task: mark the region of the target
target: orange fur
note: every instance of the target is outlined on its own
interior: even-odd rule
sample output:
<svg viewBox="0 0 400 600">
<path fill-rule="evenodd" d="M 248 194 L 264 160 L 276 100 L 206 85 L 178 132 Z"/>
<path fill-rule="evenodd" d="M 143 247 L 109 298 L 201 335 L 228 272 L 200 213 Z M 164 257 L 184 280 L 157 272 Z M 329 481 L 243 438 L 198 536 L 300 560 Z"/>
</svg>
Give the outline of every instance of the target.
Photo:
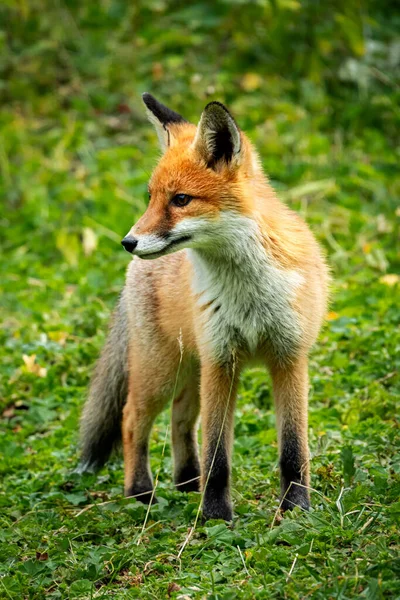
<svg viewBox="0 0 400 600">
<path fill-rule="evenodd" d="M 215 103 L 207 107 L 198 128 L 186 122 L 157 123 L 158 107 L 152 119 L 167 147 L 149 182 L 150 202 L 147 210 L 125 238 L 139 244 L 134 252 L 141 256 L 159 257 L 154 261 L 135 258 L 128 269 L 125 293 L 128 310 L 129 350 L 129 392 L 123 419 L 123 436 L 126 471 L 125 488 L 127 494 L 149 492 L 153 486 L 148 464 L 148 441 L 153 420 L 171 398 L 180 357 L 179 340 L 183 341 L 183 357 L 173 410 L 173 432 L 175 479 L 179 486 L 189 474 L 199 476 L 196 435 L 198 414 L 201 406 L 203 441 L 201 476 L 205 516 L 231 518 L 229 487 L 234 408 L 238 375 L 247 361 L 256 359 L 267 365 L 271 373 L 276 406 L 281 460 L 283 507 L 308 506 L 308 492 L 301 489 L 309 483 L 307 436 L 307 399 L 308 393 L 307 354 L 316 338 L 326 310 L 329 277 L 326 265 L 314 237 L 302 219 L 278 200 L 261 169 L 257 155 L 248 139 L 238 129 L 226 109 Z M 194 198 L 184 207 L 175 206 L 173 199 L 176 194 L 184 194 Z M 176 253 L 170 253 L 170 239 L 185 234 L 184 240 Z M 198 222 L 201 235 L 190 228 Z"/>
</svg>

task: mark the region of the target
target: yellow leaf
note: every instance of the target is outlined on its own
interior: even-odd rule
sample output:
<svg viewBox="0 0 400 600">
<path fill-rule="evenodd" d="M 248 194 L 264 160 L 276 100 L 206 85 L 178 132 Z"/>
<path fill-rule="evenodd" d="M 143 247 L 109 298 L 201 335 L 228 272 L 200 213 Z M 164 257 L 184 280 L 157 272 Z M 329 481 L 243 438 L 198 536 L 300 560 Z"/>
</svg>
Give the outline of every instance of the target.
<svg viewBox="0 0 400 600">
<path fill-rule="evenodd" d="M 371 251 L 372 245 L 369 243 L 364 243 L 362 247 L 363 252 L 366 254 L 370 253 Z"/>
<path fill-rule="evenodd" d="M 250 72 L 244 75 L 241 81 L 241 85 L 244 90 L 250 92 L 255 90 L 261 87 L 262 82 L 262 78 L 259 74 Z"/>
<path fill-rule="evenodd" d="M 64 345 L 67 339 L 69 334 L 67 332 L 61 331 L 52 331 L 48 333 L 48 337 L 53 341 L 57 342 L 61 345 Z"/>
<path fill-rule="evenodd" d="M 339 316 L 339 314 L 337 312 L 331 311 L 329 312 L 328 312 L 326 316 L 326 320 L 330 321 L 333 320 L 337 319 Z"/>
<path fill-rule="evenodd" d="M 96 234 L 94 230 L 88 227 L 84 227 L 82 234 L 83 238 L 82 239 L 82 243 L 85 255 L 90 256 L 97 247 L 98 239 Z"/>
<path fill-rule="evenodd" d="M 73 266 L 77 266 L 78 262 L 79 254 L 79 239 L 76 234 L 72 233 L 65 229 L 61 229 L 57 234 L 56 239 L 56 245 L 63 255 L 65 259 L 69 264 Z"/>
<path fill-rule="evenodd" d="M 29 372 L 33 372 L 33 370 L 36 358 L 36 355 L 25 355 L 25 353 L 22 357 L 26 367 L 26 370 Z"/>
<path fill-rule="evenodd" d="M 379 278 L 380 283 L 390 286 L 393 286 L 400 282 L 400 276 L 396 274 L 387 274 Z"/>
<path fill-rule="evenodd" d="M 47 373 L 47 369 L 41 366 L 35 362 L 36 360 L 36 355 L 27 355 L 23 354 L 22 358 L 25 364 L 25 370 L 30 373 L 34 374 L 40 377 L 46 377 Z"/>
</svg>

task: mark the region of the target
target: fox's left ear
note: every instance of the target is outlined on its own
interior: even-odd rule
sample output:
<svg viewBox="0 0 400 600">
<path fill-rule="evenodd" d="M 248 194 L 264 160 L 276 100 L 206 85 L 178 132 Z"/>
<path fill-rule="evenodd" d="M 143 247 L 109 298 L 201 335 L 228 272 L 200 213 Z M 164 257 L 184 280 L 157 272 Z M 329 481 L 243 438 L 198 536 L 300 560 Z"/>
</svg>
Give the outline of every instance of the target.
<svg viewBox="0 0 400 600">
<path fill-rule="evenodd" d="M 238 161 L 240 157 L 241 147 L 241 137 L 239 129 L 234 119 L 227 109 L 223 104 L 214 101 L 208 104 L 205 108 L 201 116 L 194 142 L 194 147 L 208 166 L 215 169 L 222 163 L 231 164 Z"/>
<path fill-rule="evenodd" d="M 185 123 L 186 121 L 182 116 L 167 107 L 158 101 L 149 93 L 143 93 L 142 98 L 146 106 L 148 117 L 150 121 L 154 126 L 156 130 L 162 150 L 164 151 L 171 145 L 171 135 L 169 127 L 174 124 Z"/>
</svg>

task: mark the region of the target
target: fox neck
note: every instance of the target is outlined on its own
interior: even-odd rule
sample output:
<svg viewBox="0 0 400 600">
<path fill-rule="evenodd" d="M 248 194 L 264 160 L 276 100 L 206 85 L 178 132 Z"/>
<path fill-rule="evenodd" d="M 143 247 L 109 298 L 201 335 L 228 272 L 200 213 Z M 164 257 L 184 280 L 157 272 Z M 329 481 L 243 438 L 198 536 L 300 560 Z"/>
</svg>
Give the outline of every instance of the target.
<svg viewBox="0 0 400 600">
<path fill-rule="evenodd" d="M 282 269 L 271 256 L 265 244 L 259 227 L 256 221 L 248 217 L 242 217 L 225 214 L 223 215 L 215 245 L 200 249 L 187 249 L 188 255 L 193 267 L 193 289 L 198 299 L 198 306 L 208 319 L 208 327 L 205 333 L 217 354 L 222 357 L 226 352 L 230 353 L 238 345 L 243 345 L 250 354 L 254 354 L 261 343 L 268 339 L 274 347 L 274 351 L 280 355 L 289 355 L 298 342 L 301 332 L 297 317 L 292 307 L 297 287 L 303 283 L 303 276 L 297 272 Z"/>
</svg>

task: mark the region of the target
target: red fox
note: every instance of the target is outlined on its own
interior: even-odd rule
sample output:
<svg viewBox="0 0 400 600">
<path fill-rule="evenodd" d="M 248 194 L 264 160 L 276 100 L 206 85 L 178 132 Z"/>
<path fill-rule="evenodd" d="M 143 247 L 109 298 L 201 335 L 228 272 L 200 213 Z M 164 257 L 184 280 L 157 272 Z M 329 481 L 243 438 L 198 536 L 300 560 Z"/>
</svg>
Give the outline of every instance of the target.
<svg viewBox="0 0 400 600">
<path fill-rule="evenodd" d="M 202 490 L 203 517 L 231 520 L 230 473 L 236 391 L 240 372 L 247 362 L 257 360 L 270 370 L 276 409 L 281 480 L 281 506 L 283 510 L 297 506 L 309 509 L 308 392 L 308 353 L 317 336 L 326 311 L 329 278 L 328 270 L 316 240 L 303 220 L 279 201 L 262 170 L 257 153 L 225 106 L 215 101 L 207 104 L 196 127 L 146 93 L 142 96 L 151 122 L 155 127 L 163 154 L 149 181 L 149 204 L 145 213 L 121 242 L 125 249 L 134 255 L 104 349 L 97 364 L 81 422 L 82 471 L 102 467 L 122 434 L 125 469 L 125 493 L 146 502 L 155 501 L 149 463 L 149 437 L 154 420 L 174 393 L 172 412 L 172 437 L 175 483 L 180 491 Z M 199 460 L 197 441 L 199 413 L 202 426 L 202 452 Z"/>
</svg>

